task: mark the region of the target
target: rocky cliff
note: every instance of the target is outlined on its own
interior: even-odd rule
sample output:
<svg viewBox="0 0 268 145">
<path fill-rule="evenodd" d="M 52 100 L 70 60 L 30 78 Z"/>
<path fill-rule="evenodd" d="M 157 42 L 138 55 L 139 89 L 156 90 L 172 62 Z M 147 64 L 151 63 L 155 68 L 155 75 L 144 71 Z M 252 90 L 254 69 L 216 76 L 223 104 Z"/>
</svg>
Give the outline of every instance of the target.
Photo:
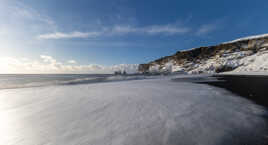
<svg viewBox="0 0 268 145">
<path fill-rule="evenodd" d="M 146 64 L 139 64 L 139 72 L 143 73 L 172 72 L 183 72 L 192 74 L 195 73 L 216 73 L 230 71 L 268 71 L 268 34 L 263 35 L 253 36 L 239 39 L 213 46 L 202 47 L 196 48 L 189 50 L 183 51 L 179 51 L 173 55 L 164 57 Z"/>
</svg>

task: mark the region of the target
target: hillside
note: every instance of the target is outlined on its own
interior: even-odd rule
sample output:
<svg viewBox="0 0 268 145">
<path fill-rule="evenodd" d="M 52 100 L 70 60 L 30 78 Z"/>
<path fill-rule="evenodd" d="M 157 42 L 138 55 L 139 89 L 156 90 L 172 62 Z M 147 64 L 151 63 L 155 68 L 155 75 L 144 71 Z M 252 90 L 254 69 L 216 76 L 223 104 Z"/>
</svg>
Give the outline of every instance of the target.
<svg viewBox="0 0 268 145">
<path fill-rule="evenodd" d="M 263 35 L 251 36 L 250 37 L 242 38 L 228 42 L 213 46 L 194 48 L 189 50 L 183 51 L 179 51 L 173 55 L 164 57 L 148 63 L 139 65 L 139 72 L 144 73 L 150 73 L 173 72 L 183 72 L 191 74 L 206 73 L 217 73 L 230 71 L 237 72 L 243 72 L 268 71 L 268 33 Z"/>
</svg>

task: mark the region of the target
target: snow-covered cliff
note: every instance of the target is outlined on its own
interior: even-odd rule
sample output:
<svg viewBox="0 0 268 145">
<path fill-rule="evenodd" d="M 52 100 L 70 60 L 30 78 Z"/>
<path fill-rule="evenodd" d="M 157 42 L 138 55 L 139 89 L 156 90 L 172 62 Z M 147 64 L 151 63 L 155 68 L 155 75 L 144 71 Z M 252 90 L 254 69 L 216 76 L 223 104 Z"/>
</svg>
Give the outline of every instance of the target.
<svg viewBox="0 0 268 145">
<path fill-rule="evenodd" d="M 151 62 L 147 64 L 139 64 L 139 72 L 144 73 L 150 73 L 173 72 L 183 72 L 191 74 L 206 73 L 217 73 L 230 71 L 237 72 L 251 72 L 268 71 L 268 34 L 264 34 L 262 35 L 252 36 L 238 39 L 233 41 L 223 43 L 215 46 L 201 47 L 188 50 L 184 51 L 179 51 L 175 54 L 171 56 L 167 56 Z"/>
</svg>

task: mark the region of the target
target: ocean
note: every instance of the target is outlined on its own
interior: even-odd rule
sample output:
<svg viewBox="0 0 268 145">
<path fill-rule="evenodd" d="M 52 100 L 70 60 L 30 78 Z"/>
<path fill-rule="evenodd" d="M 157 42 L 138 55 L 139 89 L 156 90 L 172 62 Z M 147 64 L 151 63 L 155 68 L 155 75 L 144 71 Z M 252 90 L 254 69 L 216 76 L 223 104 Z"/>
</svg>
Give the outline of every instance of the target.
<svg viewBox="0 0 268 145">
<path fill-rule="evenodd" d="M 110 74 L 1 74 L 0 77 L 0 89 L 11 89 L 20 88 L 39 87 L 43 86 L 60 85 L 69 85 L 84 84 L 101 82 L 112 81 L 128 79 L 130 79 L 134 77 L 126 76 L 117 76 Z"/>
</svg>

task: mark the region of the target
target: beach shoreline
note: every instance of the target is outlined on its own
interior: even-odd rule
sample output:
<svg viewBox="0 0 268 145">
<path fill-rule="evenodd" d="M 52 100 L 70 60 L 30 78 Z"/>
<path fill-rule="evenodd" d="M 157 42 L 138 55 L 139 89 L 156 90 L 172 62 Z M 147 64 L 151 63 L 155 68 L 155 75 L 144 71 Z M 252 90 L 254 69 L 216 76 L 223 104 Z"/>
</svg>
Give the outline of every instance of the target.
<svg viewBox="0 0 268 145">
<path fill-rule="evenodd" d="M 246 98 L 266 107 L 267 109 L 268 105 L 268 76 L 266 75 L 245 75 L 247 74 L 242 75 L 234 74 L 235 75 L 229 74 L 220 74 L 211 76 L 219 81 L 208 81 L 198 82 L 201 83 L 207 84 L 209 85 L 218 87 L 223 88 L 232 92 L 233 93 Z"/>
<path fill-rule="evenodd" d="M 103 145 L 114 144 L 119 145 L 123 144 L 134 145 L 140 144 L 159 145 L 175 145 L 179 144 L 186 145 L 196 144 L 205 145 L 263 145 L 267 143 L 268 128 L 267 115 L 267 110 L 260 105 L 256 104 L 249 100 L 238 96 L 224 89 L 195 82 L 202 81 L 218 81 L 213 77 L 199 75 L 201 76 L 179 76 L 161 77 L 153 79 L 147 79 L 127 81 L 116 81 L 108 83 L 99 83 L 72 85 L 65 85 L 29 88 L 25 89 L 0 90 L 0 117 L 1 125 L 0 144 L 17 144 L 24 145 L 47 144 L 64 144 L 68 145 L 75 144 L 87 145 L 88 144 Z M 177 79 L 177 81 L 171 81 L 171 79 Z"/>
</svg>

